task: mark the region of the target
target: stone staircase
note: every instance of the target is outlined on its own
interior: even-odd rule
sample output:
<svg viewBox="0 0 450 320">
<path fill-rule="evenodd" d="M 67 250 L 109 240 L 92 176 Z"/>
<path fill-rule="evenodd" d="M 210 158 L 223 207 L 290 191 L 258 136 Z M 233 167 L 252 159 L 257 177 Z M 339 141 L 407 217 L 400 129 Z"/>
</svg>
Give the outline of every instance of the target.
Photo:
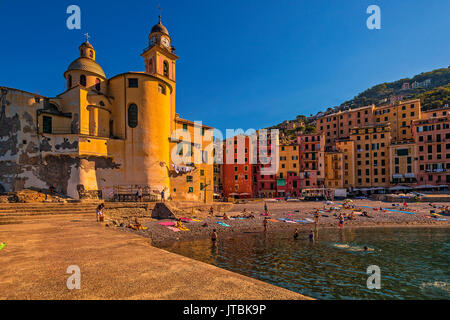
<svg viewBox="0 0 450 320">
<path fill-rule="evenodd" d="M 95 211 L 97 204 L 91 203 L 84 204 L 82 203 L 0 203 L 0 224 L 18 223 L 35 218 L 40 218 L 45 216 L 52 217 L 56 215 L 61 215 L 74 214 L 78 215 L 85 214 L 89 214 L 95 217 Z"/>
</svg>

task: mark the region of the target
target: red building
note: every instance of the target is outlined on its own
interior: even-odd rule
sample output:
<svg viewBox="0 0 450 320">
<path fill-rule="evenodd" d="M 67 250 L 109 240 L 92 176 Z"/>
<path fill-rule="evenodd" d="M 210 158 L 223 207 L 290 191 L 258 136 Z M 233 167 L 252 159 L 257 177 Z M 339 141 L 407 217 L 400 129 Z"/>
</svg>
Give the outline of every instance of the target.
<svg viewBox="0 0 450 320">
<path fill-rule="evenodd" d="M 416 120 L 412 122 L 413 135 L 416 145 L 416 154 L 418 158 L 418 166 L 417 181 L 419 185 L 431 185 L 435 186 L 444 185 L 450 185 L 450 115 L 435 118 Z"/>
<path fill-rule="evenodd" d="M 258 197 L 269 198 L 277 196 L 277 178 L 276 176 L 278 172 L 278 136 L 276 136 L 276 141 L 272 141 L 270 131 L 268 131 L 267 140 L 261 142 L 259 134 L 256 143 L 256 149 L 258 156 L 258 162 L 253 165 L 253 196 Z M 271 169 L 274 164 L 276 166 L 275 170 L 271 170 Z M 266 163 L 263 158 L 271 162 Z"/>
<path fill-rule="evenodd" d="M 238 198 L 252 197 L 253 194 L 252 189 L 252 168 L 250 162 L 250 140 L 249 136 L 239 135 L 225 141 L 223 155 L 224 156 L 222 170 L 223 181 L 222 183 L 224 196 L 227 197 L 240 197 Z"/>
</svg>

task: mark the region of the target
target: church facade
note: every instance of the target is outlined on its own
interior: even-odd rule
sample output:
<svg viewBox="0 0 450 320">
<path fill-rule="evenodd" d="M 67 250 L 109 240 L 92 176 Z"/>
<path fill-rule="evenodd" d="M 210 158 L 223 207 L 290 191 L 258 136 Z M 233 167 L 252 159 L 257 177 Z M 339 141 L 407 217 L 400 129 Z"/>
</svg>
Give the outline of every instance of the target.
<svg viewBox="0 0 450 320">
<path fill-rule="evenodd" d="M 77 199 L 97 194 L 106 199 L 114 197 L 121 190 L 134 190 L 140 186 L 150 193 L 158 195 L 163 190 L 166 198 L 211 202 L 213 195 L 213 162 L 212 135 L 204 132 L 210 132 L 212 128 L 183 119 L 175 112 L 176 68 L 176 57 L 169 33 L 160 21 L 152 29 L 149 35 L 149 45 L 142 54 L 146 70 L 142 72 L 127 72 L 108 78 L 96 59 L 96 51 L 88 40 L 79 46 L 80 57 L 73 61 L 64 74 L 67 90 L 55 97 L 46 97 L 12 88 L 0 87 L 0 192 L 9 192 L 29 188 L 48 190 L 51 186 L 58 192 Z M 184 157 L 184 163 L 174 162 L 174 155 Z M 201 136 L 201 141 L 193 141 L 194 133 Z M 201 161 L 194 161 L 196 154 L 200 154 Z"/>
</svg>

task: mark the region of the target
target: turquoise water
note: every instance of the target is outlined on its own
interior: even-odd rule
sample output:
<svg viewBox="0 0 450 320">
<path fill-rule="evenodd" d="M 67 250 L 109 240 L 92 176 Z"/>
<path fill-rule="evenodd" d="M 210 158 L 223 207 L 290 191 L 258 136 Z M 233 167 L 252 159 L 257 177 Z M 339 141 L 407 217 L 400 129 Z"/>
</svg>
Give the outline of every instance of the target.
<svg viewBox="0 0 450 320">
<path fill-rule="evenodd" d="M 362 228 L 357 229 L 319 231 L 317 238 L 314 242 L 309 241 L 306 234 L 301 234 L 301 240 L 293 240 L 292 234 L 270 234 L 266 236 L 262 233 L 245 234 L 232 239 L 221 239 L 216 247 L 208 240 L 178 242 L 164 249 L 176 253 L 298 292 L 305 295 L 320 299 L 450 299 L 450 274 L 449 267 L 450 229 L 440 228 Z M 367 268 L 370 264 L 379 266 L 381 273 L 381 289 L 367 289 Z M 368 247 L 370 251 L 363 251 L 364 246 Z"/>
</svg>

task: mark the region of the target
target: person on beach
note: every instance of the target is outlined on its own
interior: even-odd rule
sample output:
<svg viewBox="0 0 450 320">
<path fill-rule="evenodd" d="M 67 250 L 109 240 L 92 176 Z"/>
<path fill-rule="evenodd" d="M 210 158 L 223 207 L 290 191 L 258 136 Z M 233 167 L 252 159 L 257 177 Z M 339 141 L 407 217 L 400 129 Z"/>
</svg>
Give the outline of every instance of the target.
<svg viewBox="0 0 450 320">
<path fill-rule="evenodd" d="M 178 228 L 182 227 L 181 219 L 178 218 L 176 221 L 175 227 Z"/>
<path fill-rule="evenodd" d="M 266 216 L 263 221 L 264 228 L 264 232 L 267 232 L 268 230 L 268 219 Z"/>
<path fill-rule="evenodd" d="M 309 239 L 311 242 L 314 241 L 314 233 L 312 229 L 309 234 Z"/>
<path fill-rule="evenodd" d="M 293 240 L 297 240 L 299 236 L 299 231 L 297 227 L 294 232 L 293 238 L 295 239 Z"/>
<path fill-rule="evenodd" d="M 338 226 L 341 230 L 342 229 L 344 222 L 344 218 L 342 214 L 340 214 L 338 218 L 339 222 L 338 221 Z"/>
<path fill-rule="evenodd" d="M 213 229 L 213 232 L 211 234 L 211 240 L 213 243 L 217 243 L 216 242 L 218 238 L 218 235 L 216 229 Z"/>
<path fill-rule="evenodd" d="M 142 188 L 140 187 L 139 186 L 136 193 L 137 201 L 142 202 Z"/>
<path fill-rule="evenodd" d="M 226 220 L 230 220 L 227 214 L 225 213 L 224 212 L 223 219 Z"/>
<path fill-rule="evenodd" d="M 164 202 L 165 201 L 165 197 L 164 188 L 161 192 L 161 201 Z"/>
<path fill-rule="evenodd" d="M 264 202 L 264 213 L 268 214 L 268 209 L 267 204 L 268 203 Z"/>
<path fill-rule="evenodd" d="M 104 216 L 102 212 L 103 207 L 104 209 L 104 205 L 102 202 L 96 209 L 96 216 L 97 222 L 103 222 L 104 220 Z"/>
<path fill-rule="evenodd" d="M 314 215 L 314 230 L 317 231 L 319 222 L 320 214 L 318 210 L 317 209 Z"/>
<path fill-rule="evenodd" d="M 212 205 L 209 210 L 209 215 L 211 215 L 211 217 L 214 213 L 214 209 Z"/>
</svg>

